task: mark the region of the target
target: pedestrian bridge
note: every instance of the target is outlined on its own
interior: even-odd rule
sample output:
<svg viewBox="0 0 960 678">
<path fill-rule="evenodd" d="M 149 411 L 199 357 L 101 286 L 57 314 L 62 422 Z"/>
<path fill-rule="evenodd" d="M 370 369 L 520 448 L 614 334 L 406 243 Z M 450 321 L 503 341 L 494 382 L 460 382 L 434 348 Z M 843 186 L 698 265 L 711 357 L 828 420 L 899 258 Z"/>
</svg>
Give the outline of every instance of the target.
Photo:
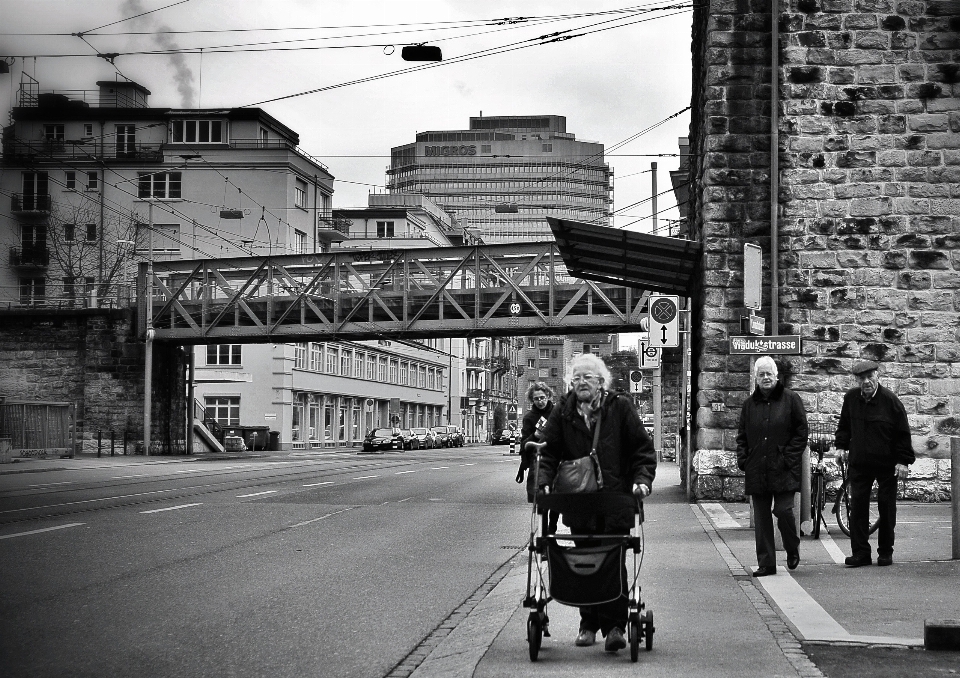
<svg viewBox="0 0 960 678">
<path fill-rule="evenodd" d="M 138 295 L 139 334 L 146 336 L 149 321 L 154 331 L 154 340 L 186 344 L 289 342 L 391 338 L 494 336 L 638 331 L 651 290 L 575 278 L 568 275 L 556 242 L 536 242 L 449 248 L 346 250 L 323 253 L 241 258 L 165 261 L 152 263 L 153 295 L 149 309 L 142 293 Z M 141 262 L 139 291 L 143 289 L 149 265 Z"/>
</svg>

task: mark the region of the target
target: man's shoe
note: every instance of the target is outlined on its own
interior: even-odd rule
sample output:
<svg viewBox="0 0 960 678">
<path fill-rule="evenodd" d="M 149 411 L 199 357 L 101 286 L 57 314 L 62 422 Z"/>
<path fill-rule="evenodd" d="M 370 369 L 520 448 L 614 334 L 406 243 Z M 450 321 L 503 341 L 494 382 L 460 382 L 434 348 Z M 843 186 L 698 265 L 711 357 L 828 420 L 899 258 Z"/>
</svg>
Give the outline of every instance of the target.
<svg viewBox="0 0 960 678">
<path fill-rule="evenodd" d="M 799 564 L 800 560 L 799 552 L 796 552 L 787 556 L 787 566 L 789 570 L 795 570 Z"/>
<path fill-rule="evenodd" d="M 889 566 L 893 564 L 892 556 L 878 556 L 877 561 L 877 566 Z"/>
<path fill-rule="evenodd" d="M 627 644 L 622 631 L 617 627 L 615 627 L 610 630 L 606 636 L 605 644 L 604 648 L 606 652 L 616 652 L 621 649 L 625 648 Z"/>
<path fill-rule="evenodd" d="M 757 577 L 761 577 L 768 576 L 776 574 L 776 566 L 762 566 L 753 571 L 752 576 Z"/>
<path fill-rule="evenodd" d="M 575 644 L 577 646 L 584 647 L 594 645 L 596 637 L 596 632 L 584 629 L 581 629 L 576 639 Z"/>
<path fill-rule="evenodd" d="M 851 557 L 846 557 L 844 562 L 846 567 L 850 568 L 854 568 L 871 565 L 873 563 L 869 557 L 864 558 L 862 557 L 849 556 Z"/>
</svg>

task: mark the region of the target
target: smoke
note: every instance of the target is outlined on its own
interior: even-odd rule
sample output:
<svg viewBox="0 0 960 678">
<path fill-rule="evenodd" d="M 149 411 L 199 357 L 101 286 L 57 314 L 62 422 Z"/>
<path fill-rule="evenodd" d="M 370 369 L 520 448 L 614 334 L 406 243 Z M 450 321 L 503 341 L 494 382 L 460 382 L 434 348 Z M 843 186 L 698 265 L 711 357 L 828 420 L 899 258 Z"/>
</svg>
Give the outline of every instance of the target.
<svg viewBox="0 0 960 678">
<path fill-rule="evenodd" d="M 195 93 L 194 86 L 194 74 L 188 65 L 184 54 L 171 54 L 168 59 L 174 74 L 174 80 L 181 98 L 181 108 L 192 108 Z M 133 19 L 133 23 L 139 30 L 152 30 L 157 31 L 152 37 L 154 43 L 163 50 L 177 50 L 179 46 L 170 34 L 163 32 L 171 30 L 167 25 L 157 25 L 151 14 Z M 122 16 L 133 16 L 148 11 L 139 0 L 125 0 L 121 8 Z"/>
</svg>

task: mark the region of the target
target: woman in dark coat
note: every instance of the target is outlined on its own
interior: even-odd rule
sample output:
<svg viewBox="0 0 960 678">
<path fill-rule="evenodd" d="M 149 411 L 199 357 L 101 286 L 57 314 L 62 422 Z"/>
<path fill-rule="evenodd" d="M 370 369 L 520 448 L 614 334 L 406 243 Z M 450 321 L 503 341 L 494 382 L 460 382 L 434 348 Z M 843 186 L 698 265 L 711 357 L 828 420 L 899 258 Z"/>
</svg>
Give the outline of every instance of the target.
<svg viewBox="0 0 960 678">
<path fill-rule="evenodd" d="M 531 404 L 531 408 L 524 416 L 522 422 L 520 448 L 521 461 L 516 480 L 519 483 L 523 482 L 524 472 L 529 470 L 526 485 L 528 502 L 532 502 L 537 488 L 535 476 L 535 464 L 536 450 L 534 446 L 527 447 L 526 443 L 530 441 L 535 442 L 542 440 L 542 431 L 554 407 L 552 390 L 545 382 L 539 381 L 531 383 L 527 391 L 527 399 Z M 556 527 L 556 518 L 552 524 Z"/>
<path fill-rule="evenodd" d="M 742 406 L 737 439 L 737 464 L 745 474 L 745 492 L 753 500 L 756 547 L 758 567 L 753 576 L 768 576 L 776 573 L 776 557 L 772 516 L 776 516 L 787 557 L 787 567 L 794 570 L 799 563 L 799 541 L 793 509 L 795 494 L 800 489 L 801 461 L 807 444 L 808 428 L 804 406 L 799 396 L 779 383 L 776 363 L 767 355 L 756 361 L 756 389 Z"/>
</svg>

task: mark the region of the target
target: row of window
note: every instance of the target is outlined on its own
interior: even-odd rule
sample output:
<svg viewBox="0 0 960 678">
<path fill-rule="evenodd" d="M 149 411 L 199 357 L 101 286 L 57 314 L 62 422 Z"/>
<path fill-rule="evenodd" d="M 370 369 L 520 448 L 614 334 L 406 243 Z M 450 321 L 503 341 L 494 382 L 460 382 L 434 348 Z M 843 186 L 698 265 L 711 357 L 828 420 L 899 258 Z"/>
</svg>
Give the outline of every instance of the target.
<svg viewBox="0 0 960 678">
<path fill-rule="evenodd" d="M 523 180 L 506 178 L 489 181 L 471 180 L 466 179 L 453 181 L 443 178 L 430 179 L 419 177 L 409 183 L 398 181 L 397 186 L 416 185 L 430 191 L 461 190 L 488 191 L 502 191 L 506 190 L 531 191 L 534 195 L 544 190 L 571 192 L 577 192 L 588 195 L 606 194 L 607 188 L 605 184 L 592 184 L 580 181 L 557 180 L 549 177 L 533 177 Z"/>
<path fill-rule="evenodd" d="M 171 143 L 223 143 L 225 139 L 224 131 L 226 126 L 223 120 L 190 120 L 178 119 L 171 122 Z M 43 125 L 43 138 L 48 141 L 65 141 L 65 125 L 61 123 L 52 123 Z M 136 131 L 134 125 L 115 125 L 118 142 L 121 135 L 126 143 L 132 143 Z M 84 123 L 82 135 L 86 138 L 93 138 L 94 127 L 92 123 Z"/>
<path fill-rule="evenodd" d="M 441 177 L 453 174 L 493 174 L 503 176 L 514 174 L 539 174 L 545 177 L 583 179 L 605 183 L 610 173 L 606 166 L 594 167 L 578 166 L 560 162 L 532 162 L 528 163 L 482 165 L 461 163 L 445 165 L 421 164 L 412 169 L 397 170 L 389 173 L 396 178 L 404 178 L 410 176 L 426 176 L 435 175 Z"/>
</svg>

